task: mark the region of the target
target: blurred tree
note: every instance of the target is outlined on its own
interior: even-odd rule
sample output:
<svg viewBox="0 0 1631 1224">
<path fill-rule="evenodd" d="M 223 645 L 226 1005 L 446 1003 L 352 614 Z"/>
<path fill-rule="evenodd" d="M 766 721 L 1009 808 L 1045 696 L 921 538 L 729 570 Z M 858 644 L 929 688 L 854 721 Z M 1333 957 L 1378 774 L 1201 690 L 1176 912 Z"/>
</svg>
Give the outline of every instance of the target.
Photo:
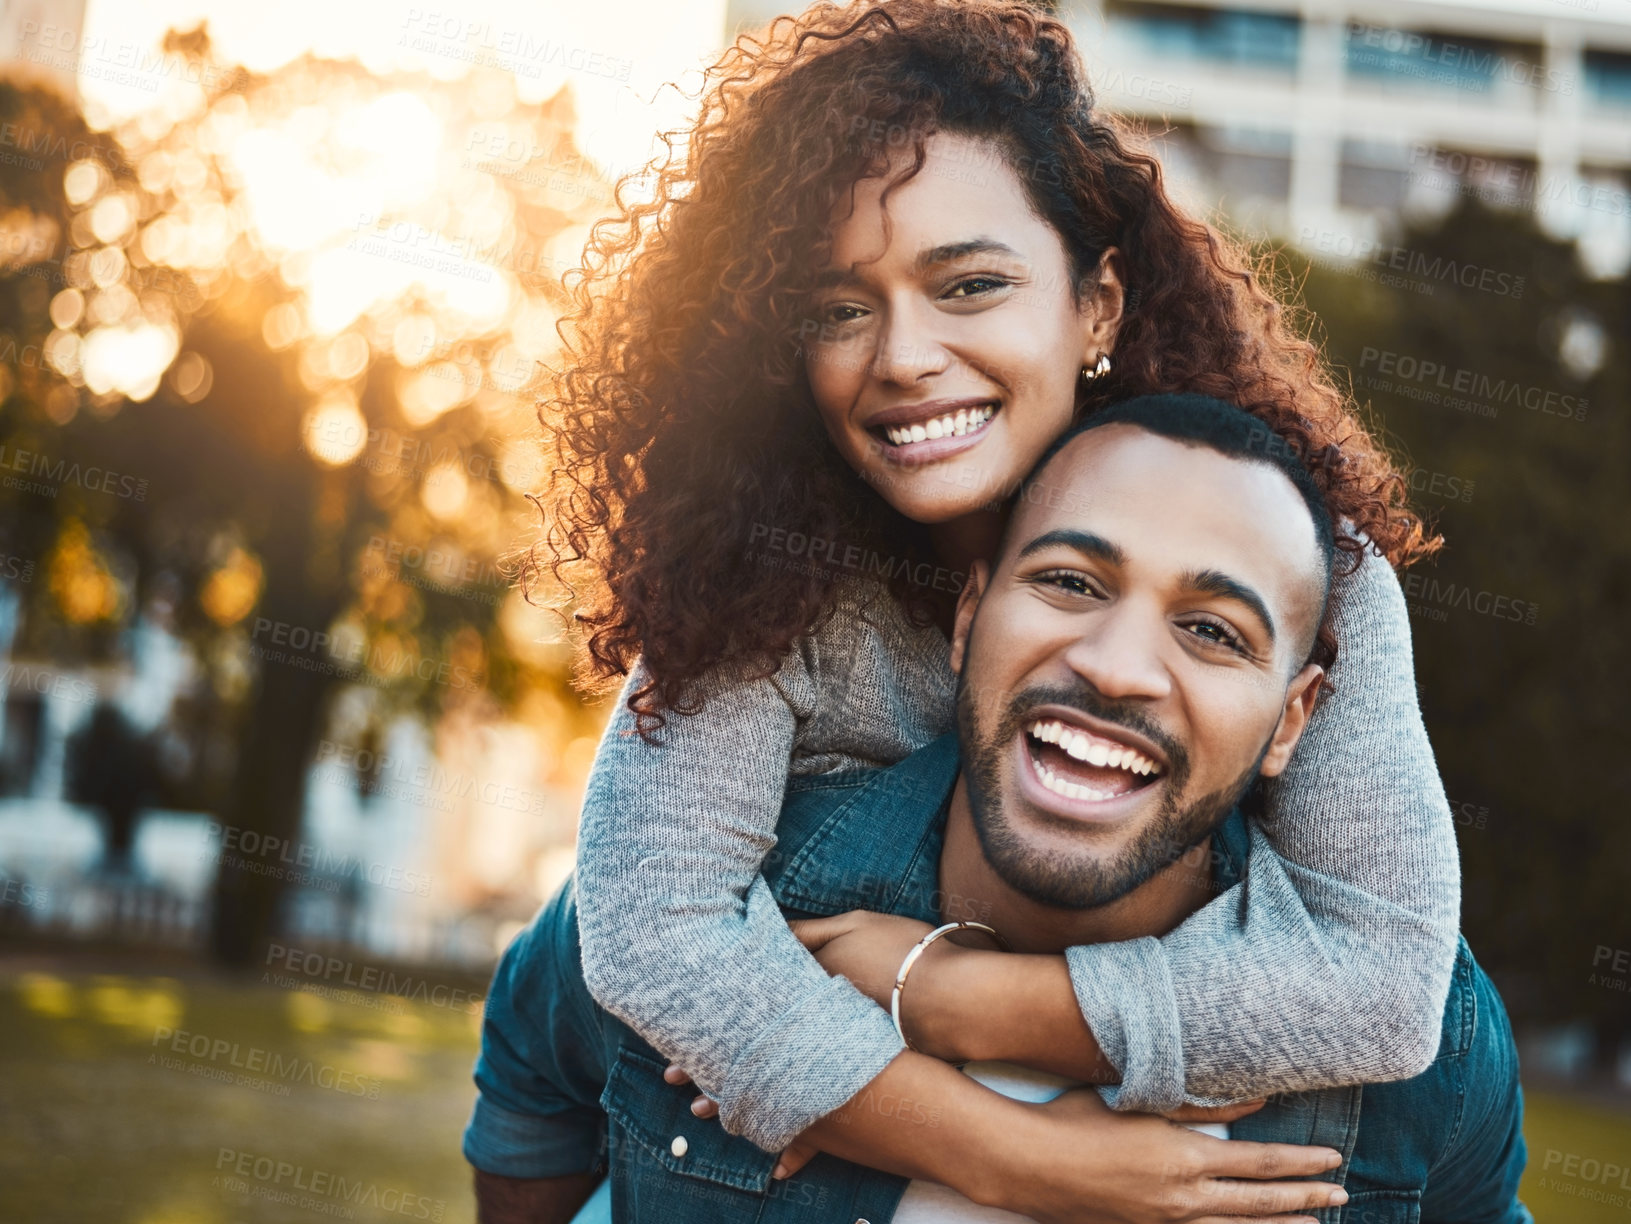
<svg viewBox="0 0 1631 1224">
<path fill-rule="evenodd" d="M 509 77 L 483 70 L 460 82 L 375 77 L 356 65 L 303 58 L 263 78 L 216 62 L 202 26 L 165 44 L 201 68 L 182 98 L 98 135 L 54 96 L 0 85 L 0 120 L 36 133 L 41 169 L 6 175 L 0 231 L 8 263 L 0 314 L 9 345 L 0 362 L 0 455 L 34 475 L 0 489 L 1 545 L 46 564 L 51 581 L 30 583 L 17 653 L 66 664 L 124 660 L 138 617 L 189 643 L 202 681 L 182 694 L 159 736 L 188 767 L 171 786 L 229 826 L 292 842 L 299 835 L 308 766 L 346 695 L 347 735 L 365 740 L 401 712 L 492 715 L 544 693 L 567 739 L 593 730 L 570 689 L 566 647 L 542 640 L 550 625 L 510 590 L 505 561 L 534 519 L 523 494 L 537 483 L 539 450 L 528 442 L 537 359 L 552 351 L 560 284 L 606 187 L 572 143 L 569 95 L 537 108 L 519 104 Z M 282 882 L 224 862 L 215 887 L 212 950 L 225 962 L 253 962 L 275 929 Z M 496 136 L 497 163 L 467 157 L 477 132 Z M 101 766 L 84 780 L 107 803 L 113 773 Z M 103 744 L 112 725 L 99 713 L 85 743 Z"/>
<path fill-rule="evenodd" d="M 1464 925 L 1477 953 L 1498 978 L 1515 1014 L 1550 1020 L 1590 1017 L 1598 1026 L 1600 1058 L 1611 1059 L 1631 1034 L 1631 1004 L 1593 979 L 1595 949 L 1631 947 L 1631 911 L 1624 898 L 1631 861 L 1631 827 L 1618 813 L 1620 797 L 1631 791 L 1631 759 L 1618 740 L 1631 721 L 1631 648 L 1620 619 L 1631 595 L 1631 286 L 1586 276 L 1570 243 L 1544 237 L 1527 211 L 1496 211 L 1469 200 L 1441 222 L 1407 229 L 1382 261 L 1343 270 L 1318 266 L 1306 272 L 1306 303 L 1328 332 L 1330 355 L 1350 371 L 1356 394 L 1413 471 L 1414 503 L 1435 516 L 1448 544 L 1438 560 L 1405 575 L 1423 708 L 1457 818 L 1465 872 Z"/>
</svg>

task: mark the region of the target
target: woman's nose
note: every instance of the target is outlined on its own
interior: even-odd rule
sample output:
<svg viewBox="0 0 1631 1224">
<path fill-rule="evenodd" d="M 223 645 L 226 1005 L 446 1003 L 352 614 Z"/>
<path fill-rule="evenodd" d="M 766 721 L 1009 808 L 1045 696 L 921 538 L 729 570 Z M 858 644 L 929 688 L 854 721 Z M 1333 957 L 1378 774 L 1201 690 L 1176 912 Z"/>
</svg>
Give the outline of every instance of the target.
<svg viewBox="0 0 1631 1224">
<path fill-rule="evenodd" d="M 927 376 L 943 372 L 950 364 L 949 354 L 934 332 L 932 322 L 914 303 L 890 307 L 883 327 L 878 335 L 871 368 L 872 375 L 880 381 L 909 386 Z"/>
</svg>

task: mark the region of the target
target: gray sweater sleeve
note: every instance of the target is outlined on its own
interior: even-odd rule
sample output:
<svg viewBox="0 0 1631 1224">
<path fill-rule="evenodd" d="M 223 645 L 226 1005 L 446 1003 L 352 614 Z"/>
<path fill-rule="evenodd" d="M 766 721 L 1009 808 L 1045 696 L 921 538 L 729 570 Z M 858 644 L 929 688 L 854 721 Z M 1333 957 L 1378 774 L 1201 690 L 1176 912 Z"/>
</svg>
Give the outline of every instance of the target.
<svg viewBox="0 0 1631 1224">
<path fill-rule="evenodd" d="M 1335 577 L 1332 620 L 1340 648 L 1329 678 L 1336 689 L 1317 707 L 1285 773 L 1265 786 L 1265 811 L 1246 878 L 1163 938 L 1069 949 L 1067 956 L 1083 1015 L 1123 1080 L 1105 1096 L 1118 1108 L 1161 1111 L 1187 1100 L 1204 1104 L 1347 1083 L 1404 1079 L 1423 1072 L 1435 1056 L 1457 946 L 1461 873 L 1452 819 L 1417 703 L 1407 609 L 1397 577 L 1386 561 L 1369 553 L 1354 574 Z"/>
<path fill-rule="evenodd" d="M 805 647 L 792 652 L 774 679 L 715 685 L 695 715 L 669 715 L 655 748 L 635 735 L 624 689 L 599 747 L 588 785 L 580 828 L 577 877 L 584 974 L 594 998 L 680 1066 L 720 1105 L 721 1124 L 769 1151 L 781 1150 L 803 1129 L 852 1098 L 903 1049 L 888 1015 L 842 977 L 830 977 L 791 933 L 760 872 L 772 847 L 800 720 L 816 699 Z M 642 683 L 645 672 L 637 667 L 628 685 Z"/>
</svg>

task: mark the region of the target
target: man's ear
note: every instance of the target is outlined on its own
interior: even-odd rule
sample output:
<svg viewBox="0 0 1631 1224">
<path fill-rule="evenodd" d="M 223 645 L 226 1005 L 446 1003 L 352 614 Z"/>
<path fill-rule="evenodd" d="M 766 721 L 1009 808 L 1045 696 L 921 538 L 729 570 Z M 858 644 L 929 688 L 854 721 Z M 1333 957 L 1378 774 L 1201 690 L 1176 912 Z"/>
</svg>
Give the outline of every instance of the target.
<svg viewBox="0 0 1631 1224">
<path fill-rule="evenodd" d="M 1079 295 L 1082 303 L 1081 314 L 1084 325 L 1084 364 L 1091 366 L 1093 357 L 1100 353 L 1113 353 L 1124 313 L 1126 296 L 1122 271 L 1124 261 L 1118 248 L 1112 247 L 1104 252 L 1097 268 L 1082 279 Z"/>
<path fill-rule="evenodd" d="M 1283 772 L 1313 710 L 1325 671 L 1318 664 L 1308 663 L 1294 678 L 1288 688 L 1280 720 L 1260 766 L 1260 775 L 1267 777 L 1277 776 Z"/>
<path fill-rule="evenodd" d="M 967 581 L 959 594 L 952 634 L 950 662 L 954 672 L 961 674 L 968 637 L 978 605 L 989 580 L 989 563 L 983 560 L 976 560 L 971 566 Z"/>
</svg>

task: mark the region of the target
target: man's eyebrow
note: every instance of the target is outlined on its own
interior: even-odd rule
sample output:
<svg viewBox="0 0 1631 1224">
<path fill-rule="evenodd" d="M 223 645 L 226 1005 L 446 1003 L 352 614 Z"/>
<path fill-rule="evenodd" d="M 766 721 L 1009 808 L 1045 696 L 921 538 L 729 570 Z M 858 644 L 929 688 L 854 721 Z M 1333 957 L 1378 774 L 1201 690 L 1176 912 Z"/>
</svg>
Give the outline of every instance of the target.
<svg viewBox="0 0 1631 1224">
<path fill-rule="evenodd" d="M 1117 566 L 1125 565 L 1125 554 L 1117 545 L 1093 533 L 1061 528 L 1048 531 L 1030 540 L 1020 551 L 1017 559 L 1023 559 L 1051 547 L 1066 547 L 1086 556 Z"/>
<path fill-rule="evenodd" d="M 993 238 L 978 237 L 964 241 L 944 244 L 920 252 L 914 263 L 915 272 L 921 273 L 932 268 L 974 255 L 984 254 L 1005 256 L 1016 259 L 1024 258 L 1016 249 Z M 815 277 L 815 289 L 825 289 L 856 280 L 853 267 L 830 267 Z"/>
<path fill-rule="evenodd" d="M 1217 570 L 1186 571 L 1180 578 L 1180 583 L 1183 588 L 1200 593 L 1234 600 L 1246 606 L 1261 622 L 1272 646 L 1276 640 L 1276 626 L 1264 600 L 1248 585 Z"/>
</svg>

